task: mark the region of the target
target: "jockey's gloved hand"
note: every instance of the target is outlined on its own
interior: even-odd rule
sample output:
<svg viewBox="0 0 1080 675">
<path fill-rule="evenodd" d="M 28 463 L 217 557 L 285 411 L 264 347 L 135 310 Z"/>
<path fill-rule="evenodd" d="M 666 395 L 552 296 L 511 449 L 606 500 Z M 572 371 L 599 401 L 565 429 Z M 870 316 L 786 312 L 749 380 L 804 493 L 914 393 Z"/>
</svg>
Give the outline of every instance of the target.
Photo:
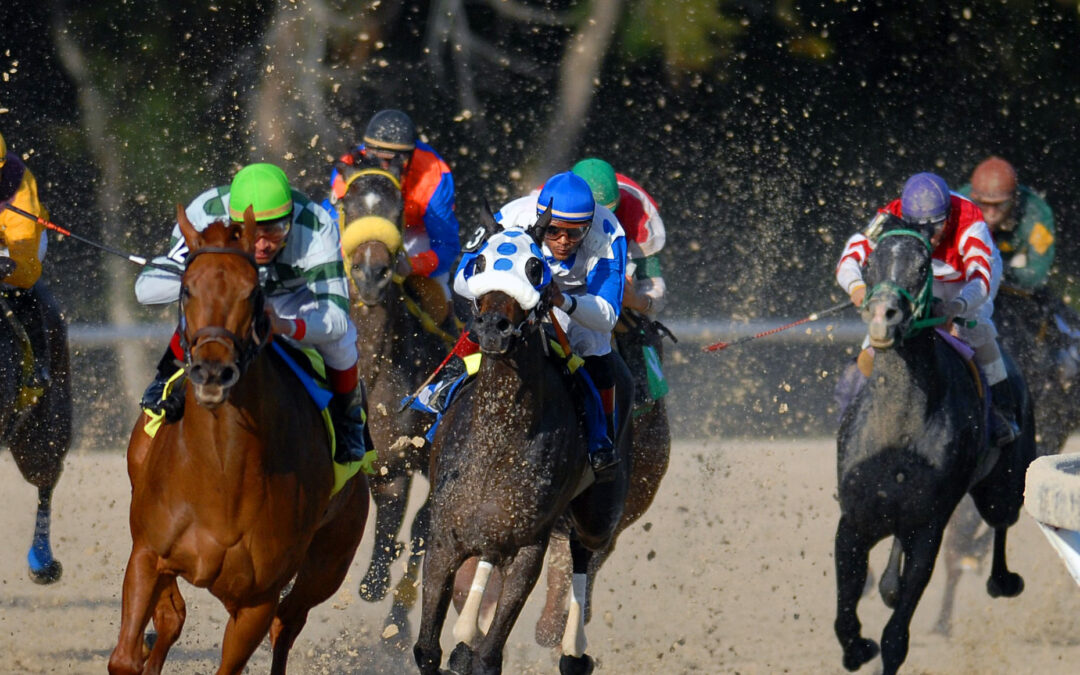
<svg viewBox="0 0 1080 675">
<path fill-rule="evenodd" d="M 948 301 L 934 303 L 932 307 L 932 315 L 939 317 L 945 317 L 947 325 L 955 320 L 957 316 L 963 313 L 966 308 L 966 303 L 958 297 Z"/>
</svg>

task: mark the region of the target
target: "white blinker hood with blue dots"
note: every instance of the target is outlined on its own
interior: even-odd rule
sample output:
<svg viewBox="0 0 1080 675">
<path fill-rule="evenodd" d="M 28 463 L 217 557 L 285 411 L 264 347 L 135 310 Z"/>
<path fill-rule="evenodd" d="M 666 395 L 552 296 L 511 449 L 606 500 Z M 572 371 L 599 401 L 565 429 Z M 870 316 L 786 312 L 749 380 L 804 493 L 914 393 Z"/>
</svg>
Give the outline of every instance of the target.
<svg viewBox="0 0 1080 675">
<path fill-rule="evenodd" d="M 514 298 L 524 310 L 529 311 L 537 306 L 541 297 L 541 292 L 551 281 L 551 271 L 544 258 L 542 251 L 527 233 L 519 229 L 508 229 L 492 235 L 474 255 L 485 260 L 481 271 L 475 271 L 479 265 L 474 264 L 467 266 L 465 278 L 469 291 L 477 298 L 488 292 L 500 291 Z M 539 268 L 535 263 L 531 266 L 532 276 L 527 271 L 527 264 L 530 259 L 536 259 L 540 264 Z"/>
</svg>

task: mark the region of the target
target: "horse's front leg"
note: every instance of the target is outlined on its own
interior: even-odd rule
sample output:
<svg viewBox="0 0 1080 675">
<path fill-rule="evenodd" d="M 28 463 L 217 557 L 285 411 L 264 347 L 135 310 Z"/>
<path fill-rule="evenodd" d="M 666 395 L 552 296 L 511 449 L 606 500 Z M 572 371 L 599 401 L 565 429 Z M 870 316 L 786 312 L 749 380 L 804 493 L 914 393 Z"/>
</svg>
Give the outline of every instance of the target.
<svg viewBox="0 0 1080 675">
<path fill-rule="evenodd" d="M 548 540 L 544 541 L 519 549 L 510 564 L 503 568 L 503 584 L 502 591 L 491 626 L 476 650 L 476 655 L 473 661 L 473 672 L 482 675 L 490 675 L 501 673 L 504 646 L 520 612 L 540 575 Z"/>
<path fill-rule="evenodd" d="M 861 637 L 861 625 L 857 613 L 857 604 L 861 597 L 867 574 L 869 545 L 858 533 L 846 517 L 841 516 L 836 533 L 834 551 L 837 585 L 837 617 L 834 624 L 835 632 L 844 652 L 843 663 L 846 669 L 854 671 L 877 655 L 878 647 L 875 641 Z"/>
<path fill-rule="evenodd" d="M 411 639 L 411 631 L 408 615 L 415 604 L 419 594 L 417 590 L 424 556 L 424 549 L 430 530 L 430 499 L 427 499 L 414 516 L 410 531 L 411 543 L 409 556 L 404 574 L 395 587 L 393 594 L 393 601 L 385 628 L 395 627 L 397 632 L 387 640 L 404 650 Z"/>
<path fill-rule="evenodd" d="M 535 627 L 535 641 L 543 647 L 556 647 L 559 643 L 560 637 L 566 625 L 567 616 L 566 599 L 569 592 L 569 583 L 571 576 L 571 558 L 568 537 L 561 534 L 553 534 L 549 544 L 547 584 L 547 591 L 545 605 Z"/>
<path fill-rule="evenodd" d="M 221 663 L 217 672 L 218 675 L 237 675 L 242 672 L 248 660 L 268 633 L 279 603 L 278 595 L 274 595 L 271 600 L 256 605 L 244 606 L 231 609 L 223 638 Z"/>
<path fill-rule="evenodd" d="M 457 566 L 462 562 L 461 557 L 444 542 L 429 542 L 424 562 L 422 581 L 421 624 L 418 633 L 418 638 L 413 648 L 413 653 L 421 675 L 438 675 L 443 653 L 440 646 L 440 637 L 453 592 L 453 581 Z"/>
<path fill-rule="evenodd" d="M 560 673 L 588 673 L 593 671 L 593 660 L 585 652 L 588 643 L 585 634 L 585 607 L 588 596 L 588 591 L 590 564 L 594 554 L 581 543 L 573 531 L 570 538 L 570 549 L 572 561 L 572 576 L 569 601 L 569 608 L 561 644 Z"/>
<path fill-rule="evenodd" d="M 121 621 L 118 642 L 111 655 L 108 665 L 109 673 L 113 675 L 132 675 L 143 672 L 144 654 L 143 632 L 150 618 L 151 605 L 155 603 L 156 595 L 161 590 L 158 586 L 159 576 L 156 567 L 159 556 L 148 548 L 135 543 L 129 559 L 123 584 Z"/>
<path fill-rule="evenodd" d="M 904 542 L 904 562 L 900 585 L 900 592 L 895 609 L 883 632 L 881 648 L 884 674 L 889 675 L 895 674 L 906 657 L 909 646 L 910 622 L 919 601 L 931 577 L 943 534 L 945 522 L 930 525 L 906 538 Z"/>
<path fill-rule="evenodd" d="M 1020 594 L 1024 588 L 1024 582 L 1020 575 L 1009 571 L 1006 560 L 1006 540 L 1008 527 L 996 527 L 994 531 L 993 556 L 991 574 L 987 582 L 987 591 L 993 597 L 1014 597 Z"/>
<path fill-rule="evenodd" d="M 168 651 L 180 636 L 186 617 L 186 605 L 180 593 L 175 577 L 162 575 L 159 579 L 156 605 L 153 612 L 153 623 L 157 636 L 146 663 L 145 672 L 149 674 L 160 672 L 164 664 Z"/>
</svg>

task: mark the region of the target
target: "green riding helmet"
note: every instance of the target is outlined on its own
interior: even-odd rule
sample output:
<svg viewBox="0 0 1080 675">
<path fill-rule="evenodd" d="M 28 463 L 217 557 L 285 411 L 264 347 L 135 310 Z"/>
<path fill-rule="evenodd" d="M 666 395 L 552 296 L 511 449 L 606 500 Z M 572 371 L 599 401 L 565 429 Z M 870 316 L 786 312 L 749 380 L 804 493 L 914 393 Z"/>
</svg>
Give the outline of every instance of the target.
<svg viewBox="0 0 1080 675">
<path fill-rule="evenodd" d="M 585 180 L 588 184 L 594 196 L 596 203 L 601 204 L 613 212 L 618 206 L 620 194 L 615 172 L 612 166 L 606 161 L 596 158 L 588 158 L 580 161 L 572 167 L 572 172 Z"/>
<path fill-rule="evenodd" d="M 245 211 L 249 206 L 253 207 L 256 222 L 269 221 L 281 219 L 291 214 L 293 209 L 292 191 L 284 171 L 277 166 L 269 163 L 255 163 L 245 167 L 236 174 L 230 186 L 230 201 L 229 206 L 230 216 L 233 221 L 243 221 Z"/>
</svg>

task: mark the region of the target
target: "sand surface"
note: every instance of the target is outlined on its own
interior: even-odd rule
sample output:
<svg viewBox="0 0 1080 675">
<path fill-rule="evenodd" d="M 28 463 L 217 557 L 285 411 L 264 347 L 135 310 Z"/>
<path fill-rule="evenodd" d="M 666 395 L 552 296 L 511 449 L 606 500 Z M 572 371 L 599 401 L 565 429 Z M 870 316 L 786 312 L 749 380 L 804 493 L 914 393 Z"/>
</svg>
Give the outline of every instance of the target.
<svg viewBox="0 0 1080 675">
<path fill-rule="evenodd" d="M 777 441 L 718 440 L 675 442 L 671 466 L 652 510 L 626 532 L 599 579 L 588 637 L 600 673 L 842 673 L 841 652 L 834 636 L 835 588 L 832 548 L 836 521 L 834 440 L 828 439 Z M 54 550 L 66 569 L 61 582 L 37 587 L 27 578 L 25 556 L 32 533 L 36 493 L 20 477 L 9 454 L 0 455 L 4 503 L 0 524 L 0 673 L 103 673 L 118 632 L 122 578 L 130 545 L 127 524 L 129 492 L 121 451 L 110 452 L 72 452 L 54 499 Z M 984 591 L 989 562 L 960 578 L 952 638 L 932 633 L 945 584 L 943 569 L 937 571 L 914 617 L 910 652 L 903 673 L 1073 673 L 1080 661 L 1080 590 L 1027 513 L 1009 533 L 1010 566 L 1025 577 L 1027 588 L 1017 599 L 991 599 Z M 315 609 L 293 652 L 291 673 L 415 673 L 410 655 L 384 648 L 380 637 L 389 603 L 365 604 L 355 593 L 371 553 L 367 534 L 348 579 L 334 599 Z M 166 665 L 166 673 L 214 673 L 226 613 L 213 597 L 182 582 L 180 587 L 188 603 L 188 622 Z M 542 594 L 535 590 L 507 644 L 505 667 L 507 673 L 557 673 L 557 655 L 531 642 Z M 878 640 L 888 614 L 875 589 L 861 602 L 860 613 L 866 634 Z M 271 656 L 266 642 L 249 663 L 248 672 L 267 672 Z M 881 571 L 887 551 L 881 544 L 870 558 L 875 571 Z M 873 661 L 859 672 L 880 672 L 880 661 Z M 1080 451 L 1080 440 L 1074 438 L 1065 451 Z M 449 624 L 444 632 L 444 647 L 452 647 Z"/>
</svg>

